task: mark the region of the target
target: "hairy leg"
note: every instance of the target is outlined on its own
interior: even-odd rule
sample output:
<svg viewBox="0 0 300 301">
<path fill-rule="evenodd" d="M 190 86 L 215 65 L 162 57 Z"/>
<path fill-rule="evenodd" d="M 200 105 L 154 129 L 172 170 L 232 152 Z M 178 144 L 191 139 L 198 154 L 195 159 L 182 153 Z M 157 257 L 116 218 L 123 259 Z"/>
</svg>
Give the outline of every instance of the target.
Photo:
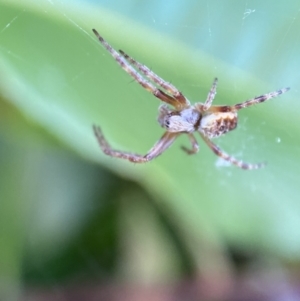
<svg viewBox="0 0 300 301">
<path fill-rule="evenodd" d="M 189 139 L 191 143 L 192 147 L 191 149 L 184 146 L 181 146 L 182 150 L 183 150 L 188 154 L 190 155 L 193 154 L 197 153 L 199 149 L 199 146 L 196 139 L 195 139 L 194 135 L 190 133 L 191 134 L 188 134 Z"/>
<path fill-rule="evenodd" d="M 216 91 L 218 80 L 219 79 L 215 78 L 211 88 L 209 92 L 206 100 L 202 108 L 204 110 L 202 111 L 206 111 L 210 108 L 213 101 L 215 97 L 216 93 Z"/>
<path fill-rule="evenodd" d="M 181 92 L 174 86 L 171 83 L 167 82 L 156 74 L 146 66 L 138 62 L 131 57 L 123 51 L 119 49 L 119 51 L 125 58 L 128 62 L 137 68 L 143 74 L 154 82 L 160 86 L 169 93 L 170 93 L 172 97 L 176 99 L 179 103 L 178 104 L 178 108 L 181 107 L 185 107 L 189 105 L 190 105 L 189 101 L 185 98 Z"/>
<path fill-rule="evenodd" d="M 235 111 L 252 106 L 253 105 L 261 103 L 273 98 L 274 98 L 290 90 L 290 88 L 285 88 L 275 91 L 262 95 L 259 96 L 246 101 L 232 106 L 213 106 L 208 110 L 211 112 L 226 112 Z"/>
<path fill-rule="evenodd" d="M 109 156 L 123 159 L 128 160 L 135 163 L 144 163 L 149 161 L 155 158 L 164 152 L 174 141 L 178 135 L 178 133 L 173 133 L 165 132 L 161 138 L 146 155 L 142 155 L 126 152 L 121 151 L 113 149 L 111 147 L 105 138 L 100 128 L 100 127 L 94 125 L 93 127 L 95 135 L 98 141 L 100 147 L 105 154 Z"/>
<path fill-rule="evenodd" d="M 256 164 L 246 163 L 235 158 L 229 155 L 225 152 L 222 150 L 208 138 L 204 135 L 205 134 L 200 133 L 201 136 L 206 143 L 215 154 L 225 160 L 240 168 L 248 170 L 261 168 L 265 166 L 265 163 L 260 163 Z"/>
<path fill-rule="evenodd" d="M 123 55 L 117 52 L 110 44 L 105 41 L 95 29 L 92 30 L 100 42 L 113 57 L 121 67 L 124 70 L 131 76 L 145 89 L 156 97 L 165 102 L 175 107 L 176 108 L 181 108 L 182 106 L 181 102 L 177 99 L 176 99 L 159 89 L 153 84 L 138 73 L 130 64 Z"/>
</svg>

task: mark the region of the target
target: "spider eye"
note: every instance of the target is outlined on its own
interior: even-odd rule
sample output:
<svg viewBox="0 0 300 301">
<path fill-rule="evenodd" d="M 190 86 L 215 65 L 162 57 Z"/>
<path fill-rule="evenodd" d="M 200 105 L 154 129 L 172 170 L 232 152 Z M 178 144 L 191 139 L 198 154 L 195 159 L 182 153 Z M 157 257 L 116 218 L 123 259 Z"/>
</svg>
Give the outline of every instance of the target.
<svg viewBox="0 0 300 301">
<path fill-rule="evenodd" d="M 166 128 L 169 128 L 170 123 L 168 119 L 165 121 L 165 124 Z"/>
</svg>

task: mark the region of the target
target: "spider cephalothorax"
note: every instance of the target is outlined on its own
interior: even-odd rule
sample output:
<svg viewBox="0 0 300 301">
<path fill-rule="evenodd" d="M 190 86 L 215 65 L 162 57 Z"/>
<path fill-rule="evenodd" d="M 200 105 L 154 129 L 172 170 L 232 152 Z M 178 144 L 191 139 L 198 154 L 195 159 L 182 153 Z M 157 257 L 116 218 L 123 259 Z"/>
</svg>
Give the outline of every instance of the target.
<svg viewBox="0 0 300 301">
<path fill-rule="evenodd" d="M 94 125 L 94 131 L 100 146 L 104 153 L 110 156 L 126 159 L 132 162 L 141 163 L 150 161 L 165 151 L 174 141 L 179 135 L 184 133 L 188 135 L 192 148 L 181 147 L 187 154 L 193 154 L 197 152 L 199 147 L 193 133 L 198 132 L 206 143 L 216 155 L 243 169 L 256 169 L 265 165 L 263 163 L 253 164 L 249 164 L 234 158 L 223 151 L 210 140 L 218 137 L 236 128 L 238 120 L 237 114 L 238 110 L 266 101 L 288 91 L 290 88 L 285 88 L 259 96 L 241 103 L 231 106 L 211 106 L 216 93 L 217 79 L 216 77 L 204 103 L 199 102 L 191 105 L 188 99 L 175 87 L 158 76 L 147 67 L 141 64 L 133 59 L 121 50 L 118 52 L 111 47 L 99 34 L 94 28 L 93 31 L 101 43 L 110 53 L 123 69 L 130 75 L 144 88 L 165 103 L 159 107 L 158 123 L 166 130 L 161 138 L 150 150 L 146 155 L 141 155 L 112 149 L 104 137 L 100 128 Z"/>
</svg>

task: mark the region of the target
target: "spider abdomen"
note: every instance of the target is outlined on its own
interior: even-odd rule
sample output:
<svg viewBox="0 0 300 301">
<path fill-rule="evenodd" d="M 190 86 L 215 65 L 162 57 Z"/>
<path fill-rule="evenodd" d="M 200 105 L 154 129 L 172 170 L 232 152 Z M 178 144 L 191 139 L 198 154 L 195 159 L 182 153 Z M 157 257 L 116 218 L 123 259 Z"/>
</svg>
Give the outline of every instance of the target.
<svg viewBox="0 0 300 301">
<path fill-rule="evenodd" d="M 200 122 L 200 124 L 198 130 L 203 133 L 208 137 L 211 138 L 215 138 L 220 136 L 236 128 L 238 119 L 237 118 L 237 113 L 235 112 L 227 112 L 221 113 L 217 112 L 219 113 L 209 113 L 203 116 Z"/>
</svg>

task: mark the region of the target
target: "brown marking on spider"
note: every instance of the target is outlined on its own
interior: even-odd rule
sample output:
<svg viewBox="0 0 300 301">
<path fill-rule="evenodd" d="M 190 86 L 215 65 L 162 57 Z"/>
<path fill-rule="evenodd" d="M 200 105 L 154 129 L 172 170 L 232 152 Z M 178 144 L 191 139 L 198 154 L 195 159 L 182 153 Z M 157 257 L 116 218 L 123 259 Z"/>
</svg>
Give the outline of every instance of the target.
<svg viewBox="0 0 300 301">
<path fill-rule="evenodd" d="M 146 155 L 142 155 L 115 150 L 107 142 L 100 128 L 94 125 L 93 129 L 99 144 L 103 152 L 107 155 L 128 160 L 132 162 L 139 163 L 147 162 L 155 158 L 164 152 L 175 140 L 181 134 L 187 134 L 192 146 L 191 149 L 182 146 L 182 149 L 189 154 L 194 154 L 198 152 L 199 146 L 193 133 L 198 132 L 204 141 L 216 155 L 233 164 L 243 169 L 257 169 L 263 167 L 265 163 L 250 164 L 236 159 L 223 151 L 210 140 L 223 135 L 237 127 L 238 120 L 237 115 L 237 111 L 276 97 L 288 91 L 291 88 L 285 88 L 259 96 L 238 104 L 231 106 L 211 106 L 216 94 L 217 78 L 214 79 L 212 86 L 204 103 L 199 102 L 191 105 L 189 101 L 176 87 L 162 79 L 147 67 L 136 61 L 120 49 L 119 53 L 109 45 L 99 34 L 95 29 L 92 30 L 101 43 L 115 59 L 121 67 L 139 83 L 142 87 L 167 104 L 163 104 L 159 107 L 158 122 L 166 131 L 161 138 L 150 150 Z M 174 109 L 167 106 L 172 105 Z"/>
</svg>

